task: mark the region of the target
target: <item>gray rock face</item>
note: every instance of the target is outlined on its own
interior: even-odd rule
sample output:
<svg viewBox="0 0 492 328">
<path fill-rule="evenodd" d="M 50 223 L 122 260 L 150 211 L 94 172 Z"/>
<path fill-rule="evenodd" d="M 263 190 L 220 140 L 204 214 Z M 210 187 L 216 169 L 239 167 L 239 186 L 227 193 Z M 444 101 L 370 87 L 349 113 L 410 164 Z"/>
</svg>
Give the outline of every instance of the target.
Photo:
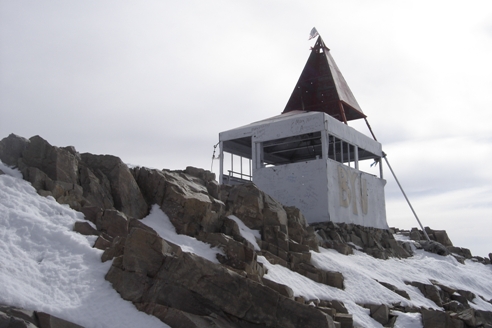
<svg viewBox="0 0 492 328">
<path fill-rule="evenodd" d="M 190 175 L 181 172 L 161 171 L 144 168 L 135 168 L 133 173 L 137 182 L 141 189 L 146 201 L 150 204 L 158 204 L 165 213 L 167 214 L 179 233 L 186 234 L 192 236 L 196 235 L 200 230 L 211 231 L 215 231 L 219 224 L 218 221 L 220 216 L 223 212 L 224 205 L 209 195 L 206 182 Z"/>
<path fill-rule="evenodd" d="M 38 136 L 31 137 L 27 146 L 22 153 L 22 156 L 18 162 L 21 172 L 24 167 L 32 167 L 37 168 L 45 173 L 51 180 L 63 182 L 71 184 L 77 184 L 78 180 L 78 160 L 74 154 L 65 149 L 52 146 L 45 140 Z"/>
<path fill-rule="evenodd" d="M 94 155 L 86 153 L 81 155 L 82 161 L 94 172 L 96 176 L 99 174 L 99 180 L 104 182 L 109 179 L 110 187 L 115 209 L 119 210 L 128 216 L 139 219 L 144 217 L 148 212 L 148 206 L 135 180 L 128 167 L 117 157 L 109 155 Z"/>
<path fill-rule="evenodd" d="M 175 316 L 196 322 L 203 321 L 222 313 L 226 313 L 237 321 L 273 327 L 334 327 L 332 318 L 315 308 L 302 304 L 282 295 L 271 288 L 241 275 L 221 265 L 212 263 L 195 255 L 181 252 L 180 248 L 166 242 L 151 232 L 133 228 L 127 238 L 123 255 L 114 261 L 112 266 L 106 277 L 113 285 L 123 298 L 134 302 L 138 308 L 154 313 L 158 308 L 161 320 L 169 324 L 175 323 Z M 171 315 L 168 308 L 180 311 Z M 229 321 L 230 327 L 236 327 L 233 321 Z"/>
<path fill-rule="evenodd" d="M 27 147 L 29 143 L 29 140 L 11 133 L 9 136 L 5 138 L 0 141 L 0 160 L 7 165 L 18 167 L 18 160 L 22 155 L 23 152 Z"/>
<path fill-rule="evenodd" d="M 28 140 L 12 134 L 0 141 L 0 159 L 8 165 L 18 167 L 23 175 L 24 179 L 31 182 L 41 196 L 53 196 L 58 202 L 69 205 L 76 210 L 81 210 L 85 207 L 97 207 L 103 209 L 116 209 L 128 216 L 140 219 L 148 213 L 148 205 L 145 201 L 136 182 L 127 166 L 117 157 L 106 155 L 78 154 L 73 147 L 67 147 L 61 148 L 50 145 L 47 141 L 37 135 Z"/>
<path fill-rule="evenodd" d="M 386 230 L 359 226 L 352 224 L 326 222 L 311 225 L 316 231 L 320 239 L 320 245 L 326 248 L 332 248 L 345 255 L 352 254 L 352 248 L 355 248 L 377 258 L 385 259 L 392 257 L 406 258 L 412 255 L 404 248 L 401 243 L 397 242 L 390 230 Z"/>
<path fill-rule="evenodd" d="M 37 328 L 35 327 L 44 328 L 83 328 L 83 327 L 73 323 L 54 316 L 47 313 L 23 309 L 4 305 L 0 305 L 0 327 L 11 328 Z"/>
</svg>

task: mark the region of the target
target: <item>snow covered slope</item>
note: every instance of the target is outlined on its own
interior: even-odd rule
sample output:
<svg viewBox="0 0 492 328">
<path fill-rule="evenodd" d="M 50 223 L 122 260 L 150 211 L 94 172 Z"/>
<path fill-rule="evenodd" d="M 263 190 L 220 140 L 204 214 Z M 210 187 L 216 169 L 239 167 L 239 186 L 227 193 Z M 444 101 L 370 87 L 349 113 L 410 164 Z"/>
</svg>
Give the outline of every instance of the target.
<svg viewBox="0 0 492 328">
<path fill-rule="evenodd" d="M 0 303 L 46 312 L 87 327 L 167 327 L 160 320 L 136 310 L 132 303 L 122 300 L 119 295 L 104 278 L 111 264 L 100 262 L 101 251 L 91 247 L 95 237 L 87 237 L 71 231 L 75 221 L 84 219 L 82 214 L 57 203 L 54 199 L 39 196 L 29 183 L 23 180 L 17 171 L 1 166 L 6 175 L 0 175 L 0 285 L 2 289 Z M 265 278 L 290 286 L 296 296 L 302 296 L 306 299 L 341 300 L 353 316 L 355 325 L 363 327 L 383 327 L 369 316 L 369 310 L 357 304 L 392 304 L 399 303 L 403 306 L 410 306 L 440 309 L 436 304 L 427 298 L 415 287 L 404 283 L 414 281 L 429 284 L 434 280 L 448 287 L 471 291 L 477 296 L 470 304 L 473 308 L 492 312 L 492 304 L 481 299 L 492 300 L 492 265 L 485 265 L 468 260 L 462 265 L 451 256 L 443 257 L 417 249 L 412 258 L 380 260 L 358 251 L 353 255 L 343 255 L 335 251 L 320 248 L 320 253 L 312 252 L 312 264 L 324 270 L 341 272 L 345 279 L 343 290 L 315 282 L 282 266 L 270 264 L 265 257 L 259 256 L 259 260 L 268 270 Z M 215 262 L 215 254 L 222 251 L 188 236 L 178 235 L 166 215 L 158 206 L 154 206 L 150 214 L 143 222 L 158 232 L 163 238 L 181 246 L 184 252 L 191 252 Z M 422 327 L 420 313 L 405 313 L 394 311 L 398 316 L 395 327 Z M 407 292 L 411 300 L 402 297 L 381 285 L 377 281 L 388 283 Z M 242 235 L 253 242 L 258 233 L 240 224 Z"/>
</svg>

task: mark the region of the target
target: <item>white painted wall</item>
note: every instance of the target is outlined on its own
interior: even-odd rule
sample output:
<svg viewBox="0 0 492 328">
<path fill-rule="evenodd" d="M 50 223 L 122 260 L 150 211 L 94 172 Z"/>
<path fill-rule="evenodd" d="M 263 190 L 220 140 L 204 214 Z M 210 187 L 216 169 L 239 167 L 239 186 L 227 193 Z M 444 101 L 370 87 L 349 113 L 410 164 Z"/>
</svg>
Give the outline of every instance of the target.
<svg viewBox="0 0 492 328">
<path fill-rule="evenodd" d="M 349 167 L 338 162 L 328 159 L 327 164 L 328 196 L 328 210 L 331 221 L 336 222 L 352 223 L 364 226 L 373 227 L 384 229 L 388 228 L 386 217 L 384 192 L 385 180 Z"/>
<path fill-rule="evenodd" d="M 306 162 L 302 162 L 272 167 L 259 168 L 253 171 L 254 183 L 262 190 L 285 205 L 294 206 L 300 209 L 303 214 L 310 223 L 314 222 L 329 221 L 328 210 L 328 183 L 326 171 L 327 169 L 326 160 L 320 159 Z"/>
</svg>

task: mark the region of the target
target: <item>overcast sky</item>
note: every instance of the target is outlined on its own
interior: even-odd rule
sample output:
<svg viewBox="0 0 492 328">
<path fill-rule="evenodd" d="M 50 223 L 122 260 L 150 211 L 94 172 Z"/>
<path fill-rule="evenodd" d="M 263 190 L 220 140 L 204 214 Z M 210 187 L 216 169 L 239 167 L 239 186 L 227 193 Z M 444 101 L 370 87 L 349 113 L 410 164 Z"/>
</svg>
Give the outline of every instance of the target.
<svg viewBox="0 0 492 328">
<path fill-rule="evenodd" d="M 0 139 L 14 133 L 27 138 L 38 134 L 56 146 L 73 145 L 80 152 L 117 155 L 128 163 L 157 168 L 180 169 L 191 166 L 210 169 L 212 153 L 220 132 L 279 114 L 284 108 L 309 55 L 309 32 L 314 25 L 321 35 L 365 114 L 424 225 L 446 230 L 456 245 L 470 248 L 475 255 L 485 256 L 492 251 L 492 28 L 492 5 L 491 1 L 393 1 L 387 0 L 301 1 L 269 0 L 231 1 L 48 1 L 0 0 Z M 387 168 L 385 168 L 388 224 L 405 229 L 417 225 Z M 348 124 L 367 134 L 364 121 Z"/>
</svg>

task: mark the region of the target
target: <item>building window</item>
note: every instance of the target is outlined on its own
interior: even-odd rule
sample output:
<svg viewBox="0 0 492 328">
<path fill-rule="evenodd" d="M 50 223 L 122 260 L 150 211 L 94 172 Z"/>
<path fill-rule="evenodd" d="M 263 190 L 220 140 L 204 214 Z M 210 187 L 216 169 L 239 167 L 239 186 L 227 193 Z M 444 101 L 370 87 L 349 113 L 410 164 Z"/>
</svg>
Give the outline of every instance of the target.
<svg viewBox="0 0 492 328">
<path fill-rule="evenodd" d="M 261 167 L 267 167 L 314 160 L 322 158 L 322 151 L 321 132 L 314 132 L 305 134 L 266 141 L 261 144 Z"/>
</svg>

